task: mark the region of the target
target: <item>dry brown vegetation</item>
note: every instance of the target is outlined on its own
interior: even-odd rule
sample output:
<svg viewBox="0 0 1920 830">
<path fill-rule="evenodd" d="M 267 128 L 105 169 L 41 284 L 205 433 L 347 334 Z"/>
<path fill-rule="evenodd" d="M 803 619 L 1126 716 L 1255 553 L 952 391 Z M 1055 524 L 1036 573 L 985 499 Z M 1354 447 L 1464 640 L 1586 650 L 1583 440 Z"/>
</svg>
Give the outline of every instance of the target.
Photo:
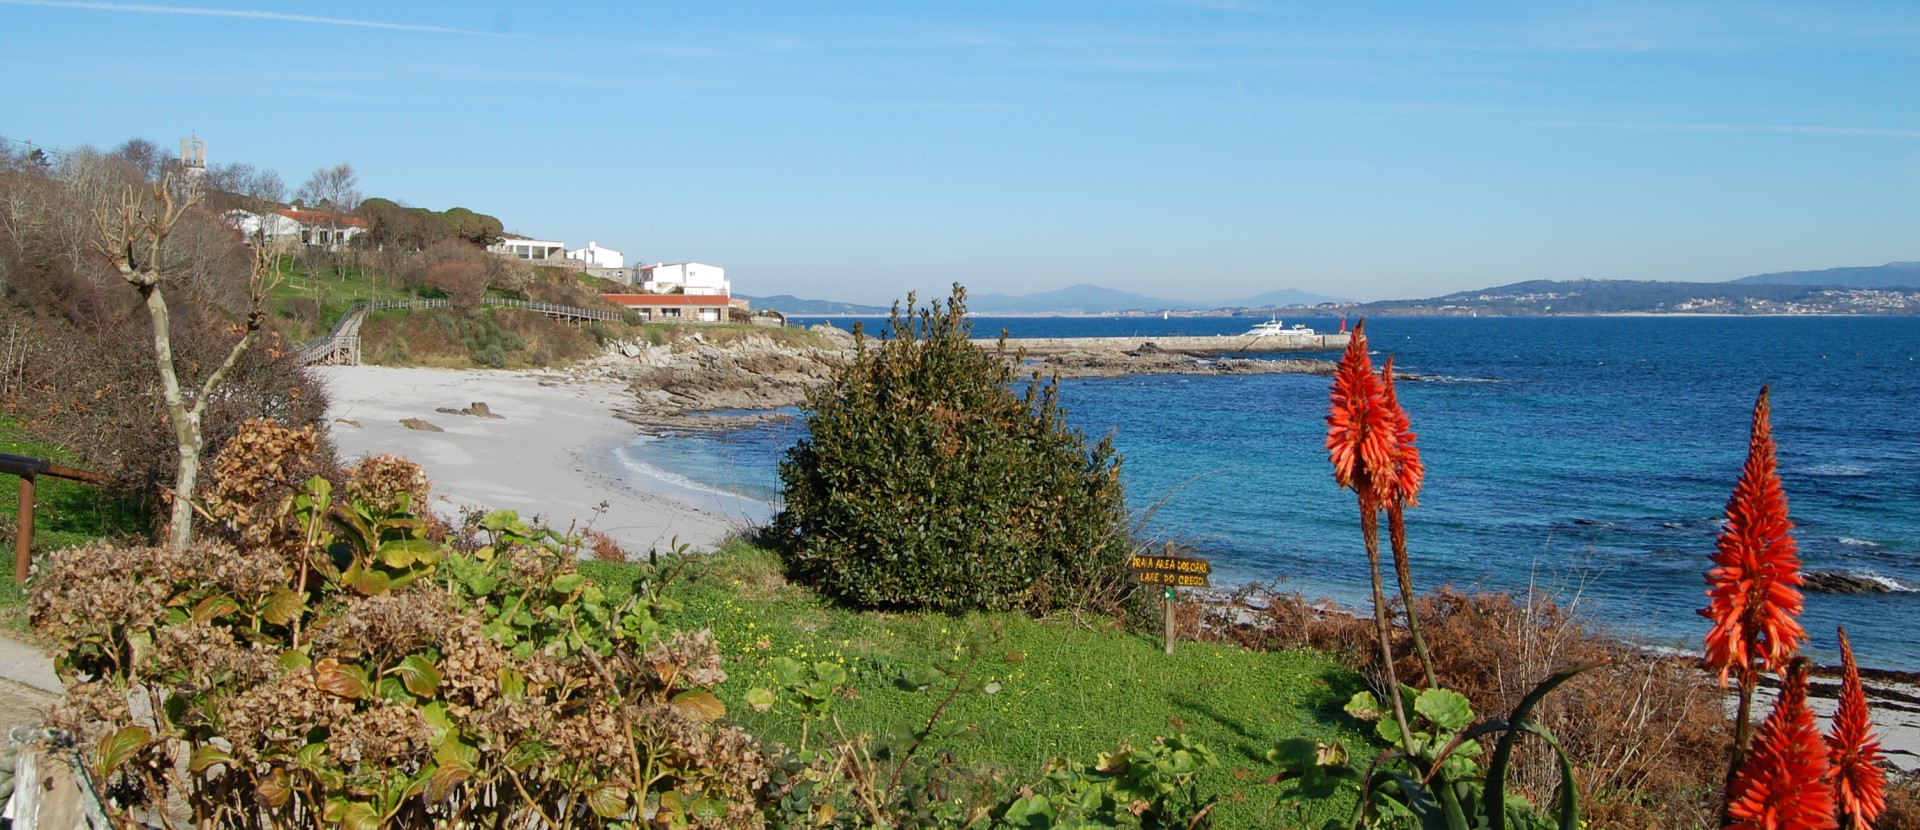
<svg viewBox="0 0 1920 830">
<path fill-rule="evenodd" d="M 1499 718 L 1551 672 L 1573 663 L 1604 658 L 1611 663 L 1567 682 L 1535 709 L 1534 718 L 1554 732 L 1574 758 L 1584 814 L 1597 827 L 1643 830 L 1711 827 L 1724 774 L 1724 760 L 1731 736 L 1720 690 L 1692 662 L 1658 657 L 1608 637 L 1549 595 L 1459 590 L 1447 587 L 1415 600 L 1440 686 L 1466 694 L 1480 718 Z M 1264 607 L 1183 605 L 1181 627 L 1187 636 L 1228 639 L 1254 649 L 1315 648 L 1334 654 L 1378 686 L 1383 685 L 1372 621 L 1293 594 L 1274 597 Z M 1516 754 L 1511 777 L 1515 790 L 1537 804 L 1551 804 L 1560 780 L 1549 748 L 1529 739 Z M 1403 628 L 1394 646 L 1399 677 L 1418 678 L 1422 672 Z"/>
<path fill-rule="evenodd" d="M 0 152 L 0 407 L 34 436 L 71 449 L 78 464 L 121 480 L 153 500 L 175 475 L 177 452 L 155 370 L 153 344 L 140 296 L 92 245 L 93 218 L 131 188 L 145 187 L 157 170 L 132 146 L 110 153 L 78 149 L 49 164 Z M 182 385 L 195 389 L 222 363 L 246 321 L 251 258 L 236 235 L 207 210 L 195 209 L 184 214 L 165 246 L 172 349 Z M 270 330 L 242 356 L 208 406 L 203 423 L 206 453 L 211 456 L 249 418 L 270 417 L 291 423 L 313 423 L 325 409 L 321 389 L 284 358 L 291 346 Z"/>
</svg>

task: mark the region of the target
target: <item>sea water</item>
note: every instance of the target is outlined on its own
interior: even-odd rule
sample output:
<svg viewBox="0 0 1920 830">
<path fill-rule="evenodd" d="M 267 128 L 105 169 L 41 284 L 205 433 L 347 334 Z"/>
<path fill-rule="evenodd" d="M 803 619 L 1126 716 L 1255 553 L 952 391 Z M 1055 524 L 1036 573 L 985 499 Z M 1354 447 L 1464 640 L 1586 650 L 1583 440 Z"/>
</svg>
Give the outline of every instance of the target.
<svg viewBox="0 0 1920 830">
<path fill-rule="evenodd" d="M 1806 568 L 1868 576 L 1893 589 L 1876 595 L 1808 595 L 1804 618 L 1815 659 L 1836 661 L 1834 627 L 1844 623 L 1864 664 L 1920 671 L 1920 374 L 1920 320 L 1909 318 L 1602 317 L 1598 318 L 1378 318 L 1367 323 L 1376 361 L 1395 355 L 1402 401 L 1412 417 L 1429 473 L 1417 508 L 1407 514 L 1415 580 L 1423 590 L 1445 583 L 1514 591 L 1551 590 L 1627 636 L 1652 645 L 1696 650 L 1703 632 L 1704 581 L 1723 510 L 1744 459 L 1752 406 L 1761 384 L 1770 384 L 1782 474 Z M 1277 374 L 1234 376 L 1161 375 L 1061 382 L 1070 422 L 1093 438 L 1111 434 L 1122 457 L 1128 500 L 1146 535 L 1190 544 L 1213 561 L 1215 584 L 1280 582 L 1281 588 L 1364 606 L 1369 578 L 1352 495 L 1335 489 L 1323 445 L 1328 377 Z M 776 510 L 777 462 L 805 428 L 795 421 L 709 436 L 638 441 L 621 453 L 633 470 L 674 477 Z M 1156 336 L 1240 333 L 1256 321 L 1246 318 L 976 318 L 975 333 L 984 336 Z M 1292 318 L 1324 332 L 1339 329 L 1339 319 Z"/>
</svg>

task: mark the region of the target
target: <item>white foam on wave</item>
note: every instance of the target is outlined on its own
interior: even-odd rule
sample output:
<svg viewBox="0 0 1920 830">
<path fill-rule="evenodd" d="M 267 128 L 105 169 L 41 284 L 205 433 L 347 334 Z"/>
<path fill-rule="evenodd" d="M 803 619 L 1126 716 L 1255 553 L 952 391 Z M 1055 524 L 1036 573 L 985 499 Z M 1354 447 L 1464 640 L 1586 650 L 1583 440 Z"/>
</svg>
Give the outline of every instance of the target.
<svg viewBox="0 0 1920 830">
<path fill-rule="evenodd" d="M 773 503 L 744 493 L 705 483 L 685 475 L 664 469 L 636 458 L 632 453 L 642 441 L 637 441 L 617 448 L 613 454 L 624 470 L 662 482 L 676 488 L 704 495 L 720 502 L 738 502 L 744 505 L 752 505 L 769 511 L 774 507 Z"/>
<path fill-rule="evenodd" d="M 1498 383 L 1499 379 L 1480 377 L 1441 375 L 1419 375 L 1417 379 L 1422 382 L 1447 383 Z"/>
<path fill-rule="evenodd" d="M 1877 548 L 1881 546 L 1877 543 L 1872 541 L 1842 536 L 1844 537 L 1836 537 L 1835 540 L 1838 544 L 1849 546 L 1858 547 Z"/>
<path fill-rule="evenodd" d="M 1872 474 L 1872 469 L 1866 466 L 1834 463 L 1827 463 L 1808 466 L 1794 471 L 1805 475 L 1829 477 L 1863 477 Z"/>
<path fill-rule="evenodd" d="M 1900 581 L 1871 571 L 1862 570 L 1848 571 L 1849 575 L 1870 581 L 1883 586 L 1890 592 L 1905 593 L 1920 591 L 1920 587 L 1913 586 Z"/>
</svg>

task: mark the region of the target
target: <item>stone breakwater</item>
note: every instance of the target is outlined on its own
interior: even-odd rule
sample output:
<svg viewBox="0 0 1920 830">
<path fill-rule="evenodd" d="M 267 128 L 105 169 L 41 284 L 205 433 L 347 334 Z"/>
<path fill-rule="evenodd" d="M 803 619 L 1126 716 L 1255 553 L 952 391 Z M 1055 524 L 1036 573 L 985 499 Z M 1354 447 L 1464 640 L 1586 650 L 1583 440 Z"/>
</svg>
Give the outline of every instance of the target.
<svg viewBox="0 0 1920 830">
<path fill-rule="evenodd" d="M 1030 356 L 1066 352 L 1106 352 L 1129 353 L 1145 349 L 1202 356 L 1327 351 L 1336 351 L 1346 347 L 1350 336 L 1342 333 L 1305 335 L 1288 334 L 1257 336 L 1248 334 L 1201 336 L 1048 338 L 1010 338 L 1005 341 L 1009 349 L 1024 349 Z M 975 343 L 991 348 L 997 339 L 976 339 Z"/>
<path fill-rule="evenodd" d="M 822 346 L 803 346 L 764 335 L 708 336 L 698 333 L 670 343 L 626 342 L 610 344 L 601 356 L 568 370 L 573 379 L 623 382 L 632 393 L 632 403 L 619 409 L 619 416 L 654 434 L 712 430 L 743 426 L 783 417 L 770 411 L 803 404 L 810 390 L 829 381 L 835 369 L 847 360 L 854 346 L 851 335 L 829 326 L 816 326 Z M 1237 348 L 1252 340 L 1278 341 L 1284 338 L 1223 337 L 1219 338 L 1062 338 L 1019 342 L 1027 345 L 1020 370 L 1064 378 L 1108 378 L 1144 374 L 1221 375 L 1267 373 L 1331 374 L 1335 365 L 1329 360 L 1236 357 L 1237 352 L 1273 351 Z M 1213 349 L 1197 349 L 1184 341 L 1206 341 Z M 1344 335 L 1318 336 L 1337 339 L 1344 345 Z M 981 341 L 989 349 L 994 341 Z M 1015 342 L 1009 341 L 1011 358 Z"/>
</svg>

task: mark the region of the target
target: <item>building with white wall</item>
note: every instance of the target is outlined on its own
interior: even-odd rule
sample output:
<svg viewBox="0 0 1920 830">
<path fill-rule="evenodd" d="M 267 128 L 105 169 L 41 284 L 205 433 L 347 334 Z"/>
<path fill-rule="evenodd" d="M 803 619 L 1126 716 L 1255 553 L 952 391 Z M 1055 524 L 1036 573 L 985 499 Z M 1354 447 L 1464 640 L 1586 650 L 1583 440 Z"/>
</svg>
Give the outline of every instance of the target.
<svg viewBox="0 0 1920 830">
<path fill-rule="evenodd" d="M 505 257 L 541 263 L 563 264 L 559 261 L 566 259 L 567 251 L 564 243 L 558 241 L 538 240 L 511 234 L 507 234 L 488 247 L 489 251 Z"/>
<path fill-rule="evenodd" d="M 661 294 L 674 293 L 731 296 L 730 283 L 726 278 L 724 268 L 698 263 L 662 263 L 638 268 L 639 286 L 643 292 Z"/>
<path fill-rule="evenodd" d="M 303 245 L 336 249 L 347 244 L 355 237 L 368 231 L 368 223 L 357 217 L 320 210 L 278 209 L 264 215 L 238 209 L 230 211 L 225 215 L 226 224 L 241 233 L 242 239 L 250 244 L 259 235 L 276 245 Z"/>
<path fill-rule="evenodd" d="M 616 250 L 599 246 L 590 240 L 584 248 L 567 251 L 566 258 L 580 262 L 585 268 L 614 269 L 624 268 L 624 255 Z"/>
</svg>

